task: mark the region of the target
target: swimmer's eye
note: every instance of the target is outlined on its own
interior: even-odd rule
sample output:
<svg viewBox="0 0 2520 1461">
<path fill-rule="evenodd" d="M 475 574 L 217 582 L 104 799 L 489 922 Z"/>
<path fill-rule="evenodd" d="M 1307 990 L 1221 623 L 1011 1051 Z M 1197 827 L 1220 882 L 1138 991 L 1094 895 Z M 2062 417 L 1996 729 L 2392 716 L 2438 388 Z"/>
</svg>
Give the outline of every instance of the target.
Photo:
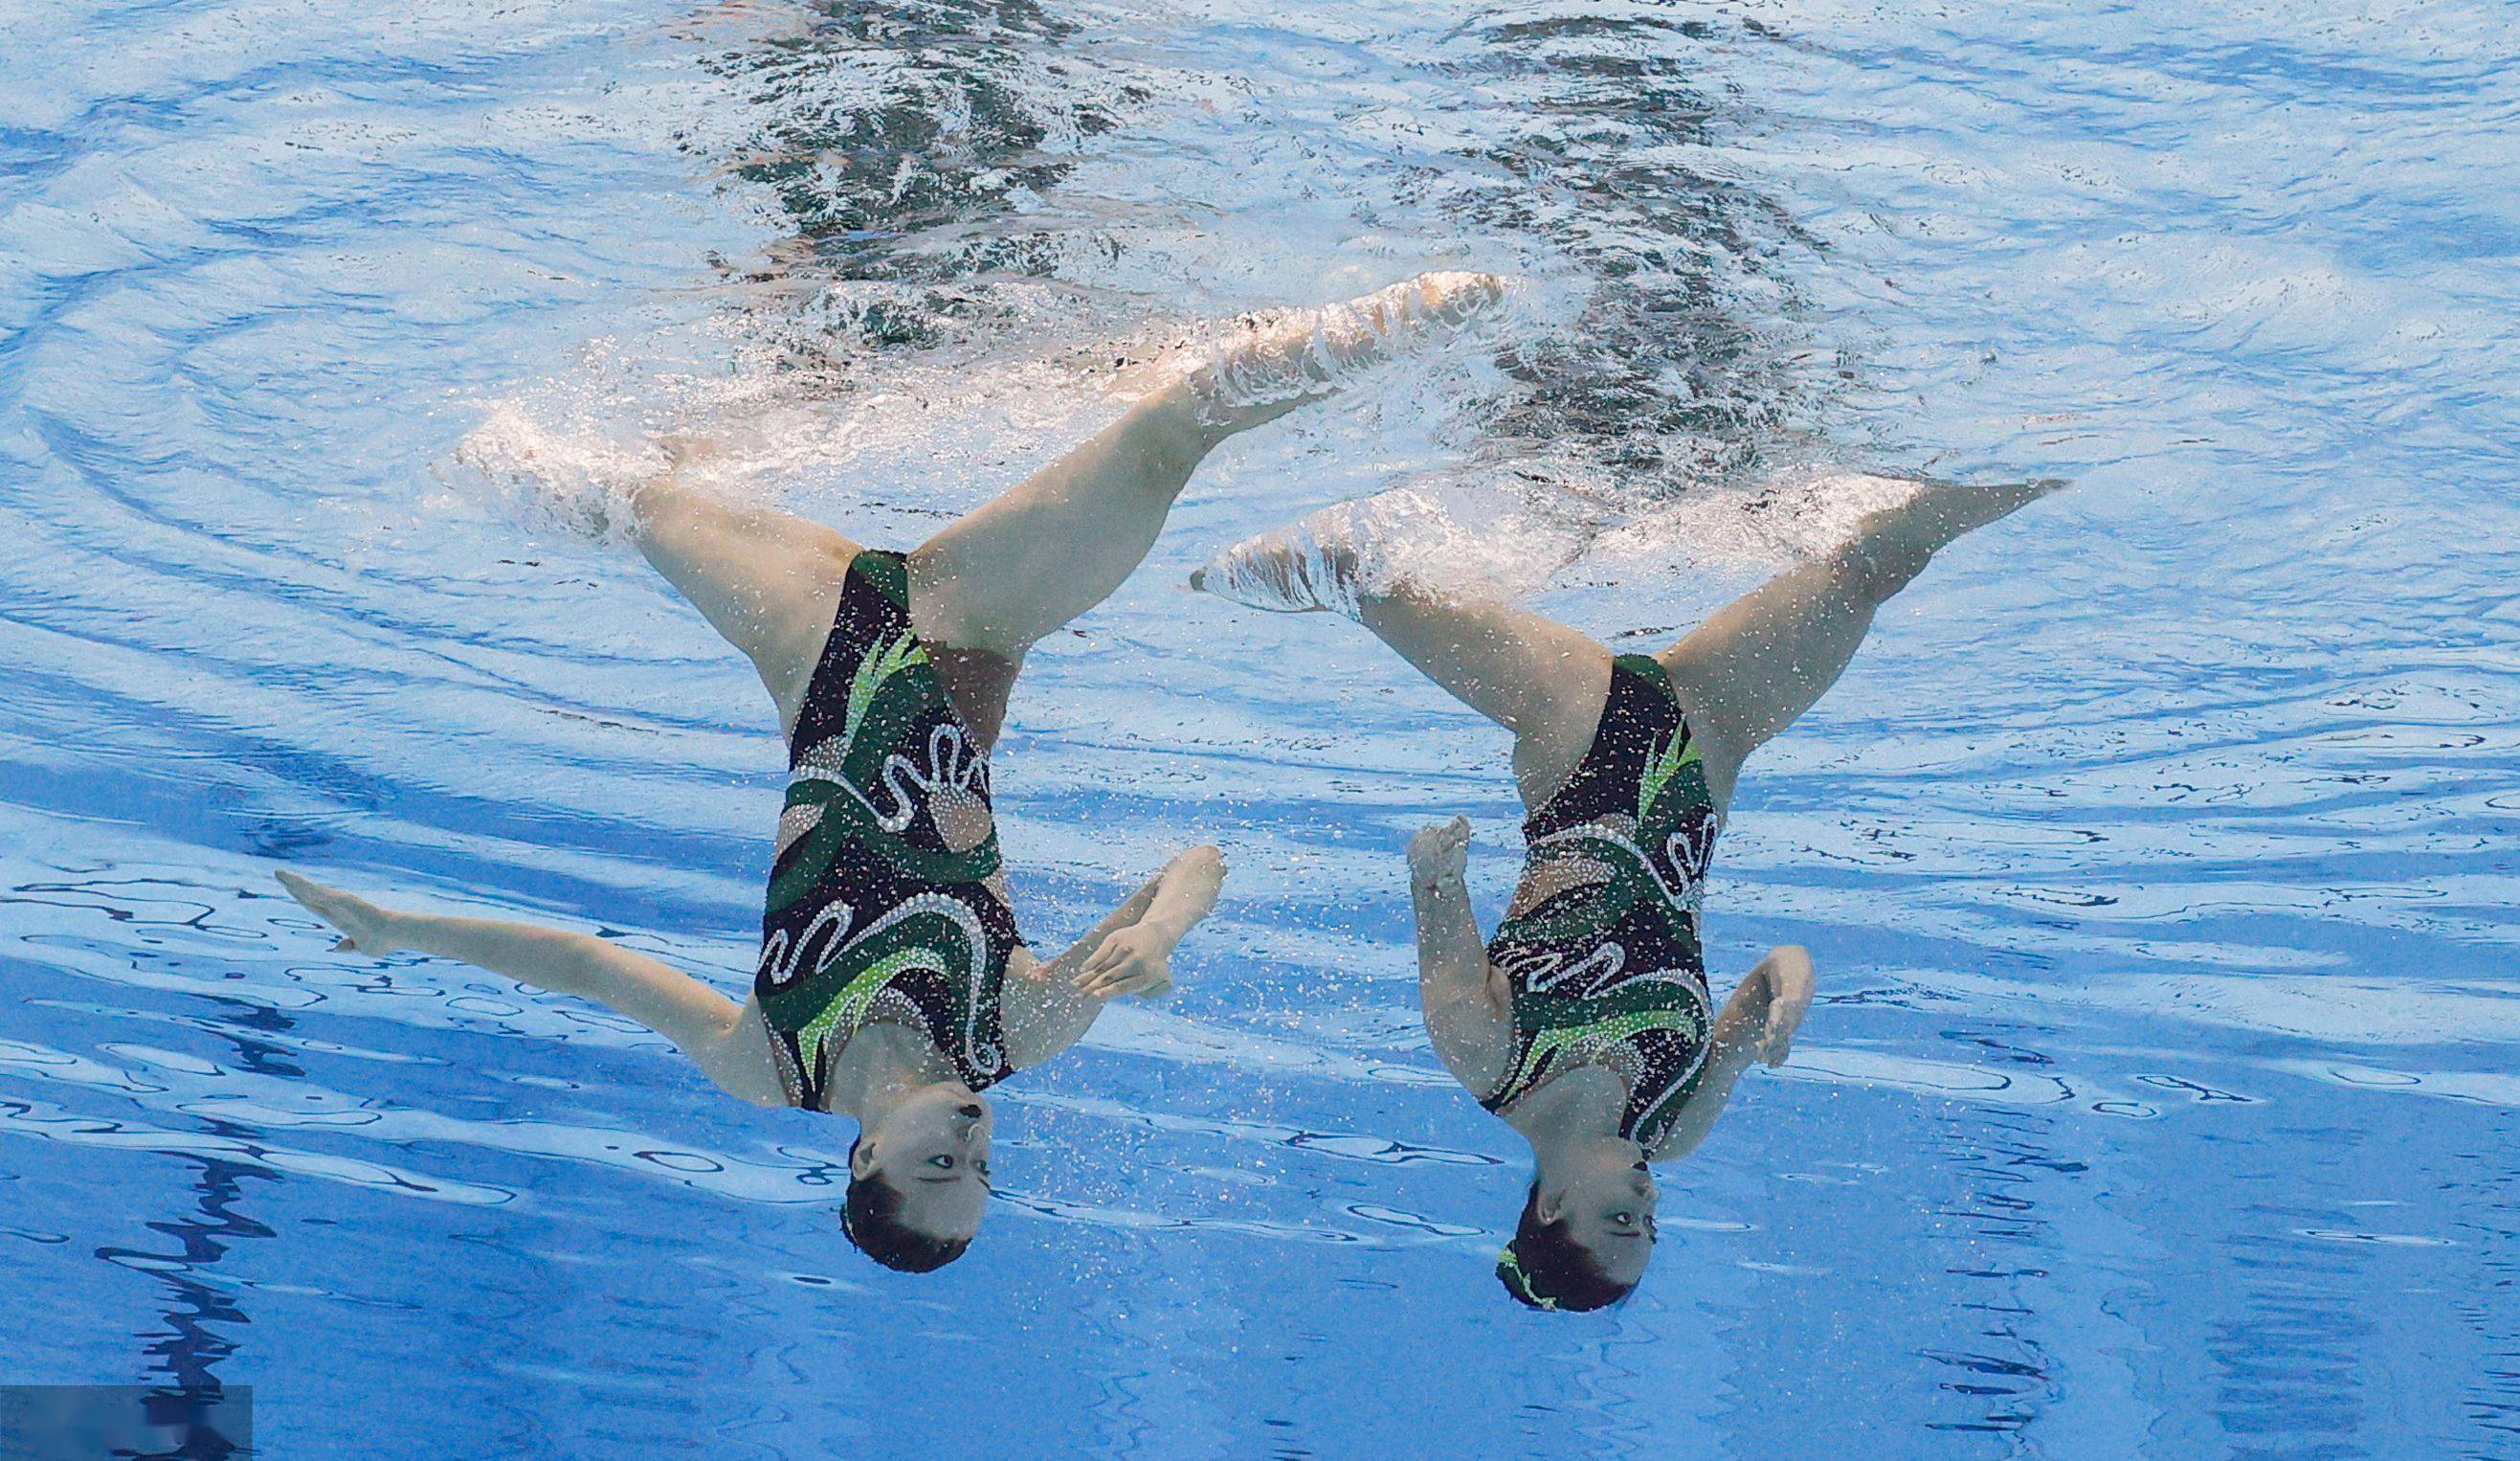
<svg viewBox="0 0 2520 1461">
<path fill-rule="evenodd" d="M 949 1155 L 939 1154 L 928 1159 L 928 1164 L 941 1170 L 951 1170 L 954 1165 L 954 1159 Z"/>
</svg>

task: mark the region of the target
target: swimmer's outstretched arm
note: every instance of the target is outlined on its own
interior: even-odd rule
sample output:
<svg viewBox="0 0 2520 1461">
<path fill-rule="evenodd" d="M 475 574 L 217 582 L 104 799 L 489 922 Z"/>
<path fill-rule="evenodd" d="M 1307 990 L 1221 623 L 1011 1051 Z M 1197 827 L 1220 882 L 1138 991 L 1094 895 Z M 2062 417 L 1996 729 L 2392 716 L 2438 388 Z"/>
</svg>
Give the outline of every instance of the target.
<svg viewBox="0 0 2520 1461">
<path fill-rule="evenodd" d="M 336 948 L 382 957 L 404 950 L 460 960 L 527 984 L 591 999 L 660 1033 L 695 1060 L 713 1082 L 740 1098 L 765 1107 L 787 1104 L 758 1021 L 747 1019 L 744 1008 L 705 983 L 665 964 L 592 936 L 519 923 L 406 912 L 386 908 L 285 870 L 275 875 L 292 896 L 344 936 Z"/>
<path fill-rule="evenodd" d="M 1739 1076 L 1755 1062 L 1780 1066 L 1789 1052 L 1791 1038 L 1810 1005 L 1814 988 L 1813 965 L 1807 950 L 1798 945 L 1778 946 L 1741 980 L 1712 1027 L 1706 1065 L 1697 1086 L 1682 1109 L 1672 1130 L 1648 1158 L 1653 1161 L 1675 1160 L 1692 1151 L 1715 1126 Z"/>
<path fill-rule="evenodd" d="M 1047 964 L 1035 965 L 1007 982 L 1004 998 L 1010 1062 L 1027 1068 L 1056 1056 L 1083 1036 L 1107 1001 L 1127 994 L 1155 999 L 1170 992 L 1169 957 L 1191 929 L 1212 912 L 1227 870 L 1219 847 L 1204 845 L 1180 853 L 1067 951 Z"/>
<path fill-rule="evenodd" d="M 1446 1067 L 1475 1094 L 1485 1095 L 1503 1078 L 1511 1044 L 1509 993 L 1487 958 L 1484 941 L 1469 902 L 1465 880 L 1466 850 L 1471 833 L 1467 819 L 1458 816 L 1449 823 L 1425 827 L 1413 838 L 1408 849 L 1417 925 L 1422 1015 L 1431 1044 Z"/>
</svg>

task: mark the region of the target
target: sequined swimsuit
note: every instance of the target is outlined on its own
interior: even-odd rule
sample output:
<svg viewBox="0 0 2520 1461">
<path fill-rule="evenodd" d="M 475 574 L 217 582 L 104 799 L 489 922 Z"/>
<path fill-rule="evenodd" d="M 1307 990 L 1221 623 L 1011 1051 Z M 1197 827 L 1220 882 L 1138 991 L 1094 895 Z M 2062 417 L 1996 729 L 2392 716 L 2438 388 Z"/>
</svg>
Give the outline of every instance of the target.
<svg viewBox="0 0 2520 1461">
<path fill-rule="evenodd" d="M 1504 1076 L 1480 1104 L 1499 1113 L 1566 1070 L 1597 1065 L 1621 1073 L 1631 1089 L 1618 1131 L 1651 1152 L 1661 1143 L 1695 1085 L 1709 1046 L 1710 1007 L 1698 932 L 1699 890 L 1722 819 L 1707 786 L 1703 760 L 1661 664 L 1646 656 L 1621 656 L 1614 662 L 1608 698 L 1594 741 L 1568 785 L 1524 822 L 1528 856 L 1514 908 L 1488 947 L 1489 960 L 1509 980 L 1514 1046 Z"/>
<path fill-rule="evenodd" d="M 832 1062 L 857 1030 L 878 1019 L 922 1030 L 962 1081 L 977 1091 L 1008 1075 L 1000 998 L 1010 956 L 1020 940 L 1004 889 L 985 752 L 957 711 L 909 618 L 906 565 L 899 554 L 861 550 L 848 570 L 832 628 L 790 735 L 789 781 L 766 900 L 755 994 L 790 1103 L 823 1110 Z"/>
</svg>

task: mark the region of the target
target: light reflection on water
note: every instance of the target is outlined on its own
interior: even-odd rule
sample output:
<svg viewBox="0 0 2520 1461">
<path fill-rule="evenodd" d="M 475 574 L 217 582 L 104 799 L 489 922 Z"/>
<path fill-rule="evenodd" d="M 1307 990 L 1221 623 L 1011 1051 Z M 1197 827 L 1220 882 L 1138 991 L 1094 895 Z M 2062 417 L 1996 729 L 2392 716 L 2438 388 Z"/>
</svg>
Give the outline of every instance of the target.
<svg viewBox="0 0 2520 1461">
<path fill-rule="evenodd" d="M 253 1382 L 277 1447 L 369 1452 L 388 1391 L 477 1453 L 691 1444 L 804 1456 L 983 1413 L 1006 1449 L 1720 1452 L 2497 1454 L 2515 1444 L 2510 1271 L 2512 611 L 2496 553 L 2514 539 L 2508 70 L 2491 7 L 2018 9 L 1944 19 L 1802 2 L 1755 15 L 1532 6 L 893 8 L 259 7 L 56 13 L 52 45 L 0 60 L 0 653 L 8 1024 L 0 1064 L 11 1377 Z M 280 857 L 469 908 L 575 921 L 736 985 L 749 965 L 777 759 L 751 676 L 632 563 L 528 527 L 439 462 L 491 399 L 615 431 L 669 408 L 757 416 L 770 487 L 878 541 L 909 541 L 1109 411 L 1105 392 L 1197 319 L 1472 262 L 1534 280 L 1526 331 L 1236 447 L 1196 485 L 1139 580 L 1035 659 L 1001 754 L 1010 846 L 1042 936 L 1062 937 L 1172 845 L 1224 841 L 1237 870 L 1174 1005 L 1105 1021 L 1088 1049 L 1004 1091 L 1004 1214 L 968 1259 L 921 1284 L 872 1271 L 833 1231 L 841 1128 L 727 1106 L 654 1040 L 597 1011 L 445 963 L 341 961 L 265 876 Z M 1351 636 L 1239 615 L 1169 587 L 1218 543 L 1404 476 L 1538 514 L 1579 551 L 1545 603 L 1587 628 L 1667 634 L 1839 518 L 1763 473 L 1867 452 L 1954 474 L 2078 477 L 2027 528 L 1961 545 L 1890 609 L 1848 680 L 1744 778 L 1708 916 L 1719 983 L 1773 941 L 1811 943 L 1823 982 L 1798 1050 L 1664 1186 L 1665 1255 L 1624 1310 L 1552 1324 L 1503 1305 L 1484 1270 L 1520 1196 L 1524 1156 L 1437 1071 L 1416 1028 L 1400 840 L 1430 815 L 1470 813 L 1483 914 L 1502 904 L 1512 809 L 1496 736 Z"/>
</svg>

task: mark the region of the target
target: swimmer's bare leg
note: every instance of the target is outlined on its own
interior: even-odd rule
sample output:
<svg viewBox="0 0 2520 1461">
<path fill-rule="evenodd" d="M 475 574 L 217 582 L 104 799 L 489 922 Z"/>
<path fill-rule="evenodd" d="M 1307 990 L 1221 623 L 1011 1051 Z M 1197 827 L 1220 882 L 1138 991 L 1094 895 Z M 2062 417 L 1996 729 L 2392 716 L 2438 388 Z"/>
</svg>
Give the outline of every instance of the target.
<svg viewBox="0 0 2520 1461">
<path fill-rule="evenodd" d="M 1237 545 L 1192 575 L 1191 585 L 1241 603 L 1280 612 L 1334 612 L 1357 618 L 1404 660 L 1458 700 L 1513 733 L 1515 777 L 1527 806 L 1542 806 L 1571 777 L 1594 736 L 1608 694 L 1611 655 L 1583 632 L 1495 598 L 1438 590 L 1405 577 L 1387 585 L 1368 585 L 1345 514 L 1331 508 L 1286 529 L 1264 533 Z"/>
<path fill-rule="evenodd" d="M 1448 693 L 1515 735 L 1512 761 L 1517 787 L 1527 807 L 1540 808 L 1570 780 L 1596 734 L 1609 692 L 1611 655 L 1592 636 L 1520 607 L 1480 598 L 1457 598 L 1404 582 L 1385 594 L 1360 593 L 1361 621 L 1398 655 Z"/>
<path fill-rule="evenodd" d="M 636 540 L 643 555 L 716 630 L 749 658 L 776 705 L 783 729 L 791 729 L 832 626 L 844 574 L 860 547 L 843 533 L 774 508 L 731 504 L 689 480 L 679 466 L 644 483 L 635 491 Z"/>
<path fill-rule="evenodd" d="M 654 959 L 587 935 L 520 923 L 395 911 L 283 869 L 275 876 L 293 898 L 342 934 L 337 949 L 382 957 L 405 950 L 460 960 L 534 987 L 577 995 L 614 1010 L 662 1035 L 691 1057 L 713 1082 L 742 1099 L 760 1105 L 787 1104 L 762 1023 L 749 1004 L 741 1005 L 702 982 Z"/>
<path fill-rule="evenodd" d="M 2043 480 L 1987 486 L 1927 482 L 1905 502 L 1865 516 L 1855 535 L 1822 562 L 1796 567 L 1719 611 L 1688 636 L 1656 657 L 1670 674 L 1707 763 L 1710 787 L 1726 801 L 1742 759 L 1808 709 L 1836 681 L 1865 638 L 1877 609 L 1920 573 L 1935 552 L 1973 528 L 1995 522 L 2064 484 Z"/>
<path fill-rule="evenodd" d="M 1339 371 L 1372 362 L 1420 326 L 1454 324 L 1502 296 L 1502 283 L 1491 275 L 1427 275 L 1331 309 L 1303 312 L 1224 347 L 1194 374 L 1134 406 L 1121 420 L 990 503 L 947 527 L 909 558 L 913 623 L 929 642 L 1011 660 L 1108 596 L 1147 556 L 1175 499 L 1204 456 L 1225 440 L 1332 390 Z"/>
</svg>

